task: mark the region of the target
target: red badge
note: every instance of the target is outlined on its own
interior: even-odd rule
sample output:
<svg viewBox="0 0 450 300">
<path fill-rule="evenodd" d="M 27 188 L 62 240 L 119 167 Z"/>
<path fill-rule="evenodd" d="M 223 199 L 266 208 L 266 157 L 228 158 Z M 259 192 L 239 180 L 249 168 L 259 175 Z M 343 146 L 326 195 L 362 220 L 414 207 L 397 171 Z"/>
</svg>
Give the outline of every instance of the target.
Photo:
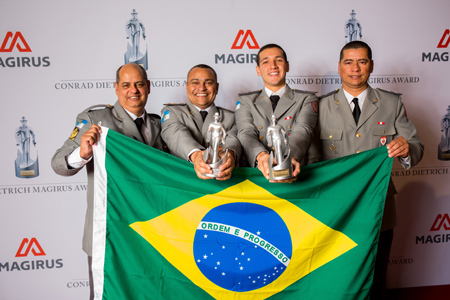
<svg viewBox="0 0 450 300">
<path fill-rule="evenodd" d="M 283 118 L 286 120 L 292 119 L 292 116 L 290 116 L 288 117 Z"/>
<path fill-rule="evenodd" d="M 317 113 L 318 111 L 318 101 L 314 101 L 312 102 L 311 103 L 312 107 L 315 112 Z"/>
<path fill-rule="evenodd" d="M 385 122 L 378 122 L 378 125 L 385 125 Z"/>
<path fill-rule="evenodd" d="M 383 145 L 385 145 L 387 141 L 387 137 L 385 136 L 384 136 L 380 138 L 380 143 Z"/>
</svg>

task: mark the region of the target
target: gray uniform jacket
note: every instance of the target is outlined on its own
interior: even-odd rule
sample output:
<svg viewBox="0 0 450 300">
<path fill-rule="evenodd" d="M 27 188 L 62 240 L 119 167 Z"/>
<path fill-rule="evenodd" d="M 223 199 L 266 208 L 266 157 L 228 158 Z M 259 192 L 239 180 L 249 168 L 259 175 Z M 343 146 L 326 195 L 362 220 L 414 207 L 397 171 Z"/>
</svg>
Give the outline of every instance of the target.
<svg viewBox="0 0 450 300">
<path fill-rule="evenodd" d="M 102 125 L 136 140 L 144 142 L 134 122 L 128 114 L 117 101 L 114 106 L 99 105 L 91 107 L 85 110 L 77 116 L 77 124 L 81 124 L 86 121 L 77 134 L 78 128 L 74 129 L 71 137 L 66 140 L 62 147 L 57 150 L 51 161 L 52 168 L 57 174 L 65 176 L 70 176 L 78 173 L 82 168 L 75 169 L 71 168 L 67 165 L 66 157 L 79 147 L 83 133 L 89 130 L 92 124 L 97 124 L 100 120 Z M 93 211 L 94 179 L 94 169 L 93 158 L 86 164 L 88 184 L 87 197 L 87 207 L 83 239 L 83 250 L 90 256 L 92 256 Z M 149 145 L 161 150 L 165 147 L 160 135 L 160 120 L 158 115 L 147 115 L 146 120 L 146 125 L 149 131 Z M 92 109 L 97 107 L 102 107 L 102 109 Z"/>
<path fill-rule="evenodd" d="M 407 118 L 404 106 L 400 99 L 402 95 L 368 87 L 368 92 L 361 113 L 358 125 L 356 125 L 348 102 L 342 89 L 335 91 L 320 98 L 319 105 L 319 120 L 320 136 L 323 160 L 327 160 L 368 150 L 389 144 L 392 140 L 400 136 L 408 140 L 410 155 L 410 166 L 417 165 L 423 156 L 424 146 L 417 136 L 416 128 L 411 121 Z M 394 195 L 397 193 L 391 179 L 389 186 L 382 226 L 382 231 L 393 228 L 396 224 Z M 399 162 L 406 168 L 400 159 Z"/>
<path fill-rule="evenodd" d="M 210 123 L 214 122 L 214 116 L 217 111 L 220 115 L 220 120 L 224 125 L 225 130 L 227 131 L 226 144 L 226 148 L 234 151 L 236 155 L 236 164 L 241 156 L 241 146 L 236 135 L 237 132 L 234 119 L 234 113 L 223 108 L 212 105 L 204 122 L 198 109 L 192 103 L 182 104 L 167 104 L 162 110 L 162 128 L 161 135 L 168 148 L 170 153 L 182 159 L 187 160 L 190 152 L 194 149 L 204 150 L 206 146 L 205 141 Z"/>
<path fill-rule="evenodd" d="M 280 99 L 274 112 L 273 113 L 271 102 L 265 91 L 261 90 L 243 94 L 239 94 L 239 99 L 236 104 L 235 115 L 238 132 L 238 137 L 241 143 L 250 166 L 256 167 L 256 158 L 258 154 L 265 151 L 270 153 L 271 149 L 267 145 L 266 135 L 268 127 L 271 125 L 272 115 L 275 115 L 278 122 L 290 136 L 289 146 L 291 153 L 302 165 L 317 162 L 320 156 L 319 153 L 308 152 L 318 117 L 318 100 L 314 92 L 309 92 L 293 90 L 287 86 L 284 94 Z"/>
</svg>

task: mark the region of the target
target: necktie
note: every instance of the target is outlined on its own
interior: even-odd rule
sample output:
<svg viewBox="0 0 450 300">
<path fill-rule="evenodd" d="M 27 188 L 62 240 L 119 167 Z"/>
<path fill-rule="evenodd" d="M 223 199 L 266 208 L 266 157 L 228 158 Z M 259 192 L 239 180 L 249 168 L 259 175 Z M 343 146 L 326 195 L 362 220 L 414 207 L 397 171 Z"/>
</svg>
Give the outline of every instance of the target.
<svg viewBox="0 0 450 300">
<path fill-rule="evenodd" d="M 361 112 L 358 102 L 358 98 L 355 98 L 351 101 L 353 102 L 355 106 L 353 110 L 353 116 L 356 124 L 358 124 L 358 123 L 360 116 Z"/>
<path fill-rule="evenodd" d="M 208 113 L 207 111 L 202 111 L 204 110 L 200 111 L 201 117 L 202 115 L 202 119 L 204 122 Z"/>
<path fill-rule="evenodd" d="M 144 122 L 142 118 L 138 118 L 134 120 L 134 121 L 139 132 L 145 144 L 145 139 L 142 132 L 142 127 Z"/>
<path fill-rule="evenodd" d="M 272 95 L 271 97 L 270 95 L 270 100 L 272 103 L 272 108 L 274 112 L 275 110 L 275 109 L 280 98 L 278 95 Z"/>
</svg>

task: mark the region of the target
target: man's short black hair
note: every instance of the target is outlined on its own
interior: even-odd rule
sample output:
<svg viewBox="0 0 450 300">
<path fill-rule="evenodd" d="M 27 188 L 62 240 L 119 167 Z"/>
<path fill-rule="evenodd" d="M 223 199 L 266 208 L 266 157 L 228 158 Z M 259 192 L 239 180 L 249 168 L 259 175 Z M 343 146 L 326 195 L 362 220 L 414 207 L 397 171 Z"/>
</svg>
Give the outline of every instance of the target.
<svg viewBox="0 0 450 300">
<path fill-rule="evenodd" d="M 277 48 L 281 50 L 284 58 L 287 63 L 287 56 L 284 50 L 279 45 L 275 44 L 271 43 L 273 44 L 268 44 L 260 48 L 257 55 L 257 66 L 261 65 L 260 64 L 260 53 L 265 50 L 268 49 L 273 48 Z"/>
<path fill-rule="evenodd" d="M 187 80 L 189 77 L 189 75 L 192 70 L 196 68 L 209 69 L 213 71 L 216 83 L 217 83 L 217 74 L 215 70 L 211 67 L 209 65 L 203 64 L 200 64 L 196 65 L 189 70 L 187 74 Z"/>
<path fill-rule="evenodd" d="M 372 60 L 372 51 L 368 44 L 362 41 L 353 41 L 348 43 L 341 49 L 340 56 L 340 61 L 342 60 L 344 56 L 343 52 L 346 50 L 351 49 L 366 49 L 367 51 L 369 60 Z"/>
</svg>

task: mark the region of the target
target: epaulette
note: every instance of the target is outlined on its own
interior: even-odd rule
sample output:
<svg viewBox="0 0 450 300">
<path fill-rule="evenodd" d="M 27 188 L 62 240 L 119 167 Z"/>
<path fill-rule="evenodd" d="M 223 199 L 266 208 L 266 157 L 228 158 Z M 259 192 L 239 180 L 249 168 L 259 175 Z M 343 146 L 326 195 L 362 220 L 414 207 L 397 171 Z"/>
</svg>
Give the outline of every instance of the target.
<svg viewBox="0 0 450 300">
<path fill-rule="evenodd" d="M 108 105 L 104 104 L 97 104 L 99 105 L 94 105 L 90 107 L 89 107 L 82 112 L 88 112 L 94 110 L 102 109 L 107 108 L 112 108 L 113 106 L 109 104 Z"/>
<path fill-rule="evenodd" d="M 397 93 L 392 91 L 386 90 L 380 88 L 376 88 L 377 90 L 385 92 L 399 96 L 403 96 L 402 95 L 401 93 Z"/>
<path fill-rule="evenodd" d="M 314 95 L 318 92 L 308 91 L 295 89 L 291 89 L 295 92 L 298 93 L 305 93 Z"/>
<path fill-rule="evenodd" d="M 166 103 L 162 105 L 169 106 L 185 106 L 188 104 L 186 103 Z"/>
<path fill-rule="evenodd" d="M 340 89 L 335 89 L 337 90 L 334 90 L 324 95 L 319 96 L 318 98 L 320 99 L 336 94 L 339 90 Z"/>
<path fill-rule="evenodd" d="M 149 113 L 148 115 L 157 119 L 161 119 L 161 116 L 157 114 Z"/>
<path fill-rule="evenodd" d="M 260 89 L 258 90 L 244 93 L 240 93 L 237 95 L 241 96 L 244 96 L 254 94 L 259 93 L 263 90 Z"/>
</svg>

